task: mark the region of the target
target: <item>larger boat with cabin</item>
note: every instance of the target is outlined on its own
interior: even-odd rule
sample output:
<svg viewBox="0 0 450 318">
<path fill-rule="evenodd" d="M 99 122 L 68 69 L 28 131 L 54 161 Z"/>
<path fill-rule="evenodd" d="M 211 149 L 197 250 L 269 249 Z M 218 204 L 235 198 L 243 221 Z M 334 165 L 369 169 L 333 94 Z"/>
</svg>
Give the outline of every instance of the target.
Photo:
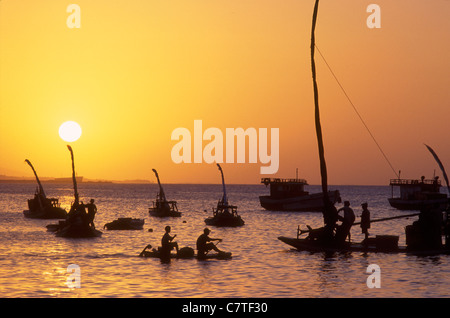
<svg viewBox="0 0 450 318">
<path fill-rule="evenodd" d="M 432 179 L 426 179 L 423 175 L 420 180 L 416 179 L 391 179 L 390 182 L 392 197 L 388 199 L 391 206 L 400 210 L 420 210 L 432 206 L 440 206 L 444 209 L 446 209 L 449 201 L 447 194 L 440 192 L 441 185 L 441 181 L 436 177 Z M 394 188 L 398 187 L 400 191 L 400 195 L 394 198 Z"/>
<path fill-rule="evenodd" d="M 271 194 L 259 197 L 261 206 L 267 210 L 276 211 L 316 212 L 321 212 L 324 207 L 324 202 L 323 193 L 310 193 L 304 190 L 304 186 L 308 184 L 306 180 L 297 178 L 293 179 L 267 178 L 262 178 L 260 183 L 270 187 L 270 193 Z M 328 191 L 328 197 L 332 203 L 341 202 L 340 194 L 338 190 Z"/>
</svg>

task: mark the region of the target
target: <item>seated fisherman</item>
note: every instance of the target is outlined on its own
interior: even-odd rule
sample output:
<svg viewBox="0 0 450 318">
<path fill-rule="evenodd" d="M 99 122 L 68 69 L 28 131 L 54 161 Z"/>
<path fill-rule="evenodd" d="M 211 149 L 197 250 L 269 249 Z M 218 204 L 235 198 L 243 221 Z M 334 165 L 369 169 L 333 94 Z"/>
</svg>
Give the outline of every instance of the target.
<svg viewBox="0 0 450 318">
<path fill-rule="evenodd" d="M 215 244 L 210 241 L 217 241 L 221 242 L 222 240 L 223 239 L 214 238 L 210 238 L 209 235 L 211 231 L 207 228 L 204 228 L 204 233 L 199 236 L 196 243 L 198 252 L 198 257 L 204 257 L 210 250 L 214 250 L 220 253 L 221 252 L 223 252 L 217 248 Z"/>
<path fill-rule="evenodd" d="M 173 240 L 176 236 L 177 235 L 171 236 L 170 237 L 171 228 L 170 226 L 166 226 L 165 229 L 165 233 L 162 238 L 161 241 L 161 247 L 163 252 L 166 253 L 170 253 L 170 252 L 174 247 L 176 250 L 178 254 L 179 249 L 178 244 L 177 242 L 173 242 Z"/>
</svg>

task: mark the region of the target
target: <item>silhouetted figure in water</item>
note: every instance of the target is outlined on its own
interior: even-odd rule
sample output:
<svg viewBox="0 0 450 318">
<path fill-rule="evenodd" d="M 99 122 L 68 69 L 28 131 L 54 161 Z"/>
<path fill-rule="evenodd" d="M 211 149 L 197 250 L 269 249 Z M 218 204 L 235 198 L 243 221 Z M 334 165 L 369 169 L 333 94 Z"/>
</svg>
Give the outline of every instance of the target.
<svg viewBox="0 0 450 318">
<path fill-rule="evenodd" d="M 368 204 L 366 203 L 364 203 L 361 205 L 363 209 L 361 216 L 361 223 L 360 225 L 362 232 L 365 236 L 365 240 L 367 240 L 369 236 L 369 234 L 368 230 L 370 227 L 370 212 L 368 209 Z"/>
<path fill-rule="evenodd" d="M 170 254 L 170 252 L 174 247 L 176 250 L 178 254 L 179 249 L 178 244 L 177 242 L 173 242 L 173 240 L 176 236 L 177 235 L 171 236 L 170 237 L 171 228 L 170 226 L 166 226 L 165 229 L 165 233 L 162 238 L 161 241 L 161 247 L 162 251 L 166 256 L 166 254 Z"/>
<path fill-rule="evenodd" d="M 355 215 L 353 211 L 350 207 L 350 203 L 349 201 L 345 201 L 344 203 L 344 207 L 339 209 L 338 212 L 339 214 L 340 211 L 344 211 L 344 215 L 343 217 L 338 214 L 338 218 L 343 223 L 337 228 L 336 235 L 336 239 L 338 243 L 346 242 L 345 241 L 348 236 L 350 242 L 351 236 L 350 231 L 353 224 L 355 220 Z"/>
<path fill-rule="evenodd" d="M 89 204 L 86 205 L 87 209 L 88 209 L 87 216 L 87 223 L 94 228 L 95 228 L 94 221 L 95 216 L 97 212 L 97 208 L 95 204 L 94 203 L 94 199 L 91 199 Z"/>
<path fill-rule="evenodd" d="M 210 238 L 209 235 L 211 231 L 207 228 L 204 228 L 204 233 L 199 236 L 196 243 L 197 247 L 198 255 L 199 258 L 205 257 L 207 253 L 211 250 L 214 250 L 220 253 L 222 251 L 218 249 L 216 245 L 210 241 L 217 241 L 221 242 L 222 240 L 223 239 L 214 238 Z"/>
</svg>

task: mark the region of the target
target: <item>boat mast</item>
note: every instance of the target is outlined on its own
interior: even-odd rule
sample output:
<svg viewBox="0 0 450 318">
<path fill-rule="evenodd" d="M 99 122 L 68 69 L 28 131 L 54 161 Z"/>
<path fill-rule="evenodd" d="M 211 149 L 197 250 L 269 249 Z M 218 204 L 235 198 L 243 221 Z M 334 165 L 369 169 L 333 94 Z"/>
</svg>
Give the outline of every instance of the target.
<svg viewBox="0 0 450 318">
<path fill-rule="evenodd" d="M 323 212 L 325 219 L 328 214 L 328 212 L 331 205 L 328 194 L 328 190 L 327 171 L 324 152 L 324 147 L 323 142 L 321 125 L 320 120 L 320 116 L 318 94 L 318 88 L 316 78 L 316 69 L 314 57 L 315 51 L 315 29 L 316 25 L 319 2 L 319 0 L 316 0 L 315 3 L 312 21 L 311 40 L 310 48 L 311 52 L 311 66 L 313 82 L 314 92 L 315 114 L 315 123 L 320 163 L 321 181 L 323 196 L 324 208 Z"/>
<path fill-rule="evenodd" d="M 217 165 L 221 173 L 223 189 L 223 196 L 222 200 L 224 205 L 228 206 L 228 201 L 226 192 L 226 188 L 224 178 L 223 171 L 220 165 L 218 163 Z"/>
<path fill-rule="evenodd" d="M 151 170 L 155 173 L 159 187 L 160 190 L 159 193 L 160 200 L 165 202 L 166 200 L 165 194 L 160 182 L 160 181 L 157 171 L 154 169 Z"/>
<path fill-rule="evenodd" d="M 71 154 L 72 166 L 72 176 L 74 188 L 74 194 L 75 200 L 74 205 L 78 205 L 79 201 L 79 197 L 77 189 L 77 185 L 75 172 L 74 159 L 73 151 L 71 146 L 69 145 L 67 145 L 68 148 Z"/>
<path fill-rule="evenodd" d="M 425 145 L 430 152 L 431 153 L 438 164 L 442 172 L 447 185 L 447 189 L 450 196 L 450 186 L 448 177 L 444 167 L 442 163 L 437 155 L 433 149 L 429 146 L 425 144 Z"/>
<path fill-rule="evenodd" d="M 39 191 L 41 195 L 43 195 L 44 199 L 46 196 L 43 187 L 33 166 L 29 160 L 27 158 L 25 161 L 31 168 L 34 174 L 37 181 L 39 187 Z"/>
</svg>

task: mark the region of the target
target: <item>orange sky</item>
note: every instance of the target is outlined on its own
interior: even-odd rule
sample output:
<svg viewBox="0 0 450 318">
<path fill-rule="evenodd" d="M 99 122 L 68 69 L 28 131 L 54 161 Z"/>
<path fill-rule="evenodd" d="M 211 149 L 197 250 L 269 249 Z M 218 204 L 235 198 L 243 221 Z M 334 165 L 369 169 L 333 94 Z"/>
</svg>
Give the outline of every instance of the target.
<svg viewBox="0 0 450 318">
<path fill-rule="evenodd" d="M 234 0 L 174 0 L 170 1 L 138 0 L 129 1 L 1 0 L 0 5 L 0 175 L 32 176 L 31 170 L 23 161 L 29 158 L 41 176 L 67 177 L 71 175 L 70 154 L 58 134 L 59 125 L 68 120 L 78 121 L 83 130 L 82 138 L 71 144 L 75 153 L 77 173 L 88 178 L 121 180 L 130 179 L 155 179 L 151 169 L 156 167 L 163 182 L 220 183 L 220 176 L 215 166 L 208 164 L 174 164 L 170 152 L 177 141 L 170 140 L 173 129 L 184 127 L 193 132 L 195 120 L 202 120 L 203 128 L 217 127 L 225 134 L 225 128 L 279 128 L 279 169 L 276 177 L 294 177 L 296 167 L 300 175 L 314 185 L 321 182 L 314 124 L 314 110 L 309 51 L 311 18 L 314 1 Z M 402 170 L 402 177 L 413 178 L 442 173 L 422 143 L 430 144 L 450 171 L 450 145 L 447 128 L 450 117 L 450 1 L 392 1 L 332 0 L 320 2 L 316 43 L 396 170 Z M 325 149 L 330 184 L 387 184 L 395 175 L 368 134 L 321 58 L 317 54 L 316 61 Z M 262 163 L 222 164 L 227 183 L 259 183 Z M 381 7 L 381 29 L 368 29 L 366 7 L 373 2 Z M 68 29 L 66 8 L 73 2 L 81 7 L 81 29 Z"/>
</svg>

